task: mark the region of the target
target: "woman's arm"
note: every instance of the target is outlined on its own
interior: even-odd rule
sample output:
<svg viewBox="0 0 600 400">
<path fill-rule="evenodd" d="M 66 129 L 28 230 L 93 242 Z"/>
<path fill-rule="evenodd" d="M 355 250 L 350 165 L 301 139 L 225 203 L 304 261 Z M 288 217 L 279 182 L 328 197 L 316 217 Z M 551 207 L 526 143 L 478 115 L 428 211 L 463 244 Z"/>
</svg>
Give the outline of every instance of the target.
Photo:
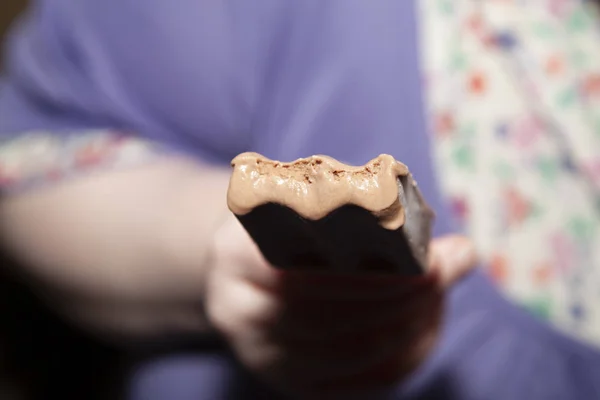
<svg viewBox="0 0 600 400">
<path fill-rule="evenodd" d="M 202 165 L 180 158 L 166 158 L 149 165 L 115 171 L 107 171 L 73 179 L 53 186 L 8 196 L 0 203 L 0 234 L 7 251 L 24 267 L 19 272 L 39 286 L 39 290 L 59 312 L 94 331 L 114 335 L 144 335 L 206 330 L 207 326 L 201 312 L 204 273 L 209 263 L 208 243 L 215 228 L 227 214 L 225 196 L 228 179 L 228 171 Z"/>
</svg>

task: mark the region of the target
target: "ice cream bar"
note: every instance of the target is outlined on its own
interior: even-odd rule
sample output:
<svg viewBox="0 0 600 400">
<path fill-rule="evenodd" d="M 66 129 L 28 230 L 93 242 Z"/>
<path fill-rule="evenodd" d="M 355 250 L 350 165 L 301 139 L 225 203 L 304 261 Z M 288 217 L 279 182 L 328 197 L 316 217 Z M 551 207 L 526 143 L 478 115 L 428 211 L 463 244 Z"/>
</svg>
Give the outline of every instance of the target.
<svg viewBox="0 0 600 400">
<path fill-rule="evenodd" d="M 232 161 L 233 170 L 228 191 L 228 206 L 256 243 L 266 259 L 275 267 L 286 269 L 298 268 L 337 272 L 370 272 L 420 274 L 425 272 L 428 246 L 434 214 L 423 198 L 407 167 L 389 155 L 381 155 L 362 166 L 350 166 L 326 156 L 314 156 L 290 162 L 274 161 L 255 153 L 242 153 Z"/>
</svg>

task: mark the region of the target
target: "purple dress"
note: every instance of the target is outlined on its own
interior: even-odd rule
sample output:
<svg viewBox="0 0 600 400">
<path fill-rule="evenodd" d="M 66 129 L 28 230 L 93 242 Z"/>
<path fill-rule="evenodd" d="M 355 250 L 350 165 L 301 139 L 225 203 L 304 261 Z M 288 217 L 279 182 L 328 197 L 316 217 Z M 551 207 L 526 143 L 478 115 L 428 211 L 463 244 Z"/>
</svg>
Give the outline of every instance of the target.
<svg viewBox="0 0 600 400">
<path fill-rule="evenodd" d="M 255 0 L 200 1 L 48 0 L 36 2 L 27 20 L 15 30 L 8 49 L 8 73 L 0 91 L 0 134 L 7 138 L 37 129 L 59 135 L 92 129 L 112 129 L 132 132 L 210 162 L 225 164 L 239 152 L 252 150 L 276 159 L 289 160 L 319 152 L 358 165 L 381 153 L 388 153 L 408 164 L 438 214 L 436 235 L 452 230 L 433 175 L 421 90 L 415 0 L 305 0 L 301 1 Z M 567 339 L 503 299 L 482 274 L 476 271 L 456 286 L 450 296 L 443 337 L 433 355 L 421 369 L 389 395 L 396 398 L 571 400 L 600 398 L 600 355 L 596 350 Z M 252 381 L 227 353 L 217 349 L 167 356 L 140 366 L 130 381 L 131 400 L 198 400 L 271 398 L 264 388 Z"/>
</svg>

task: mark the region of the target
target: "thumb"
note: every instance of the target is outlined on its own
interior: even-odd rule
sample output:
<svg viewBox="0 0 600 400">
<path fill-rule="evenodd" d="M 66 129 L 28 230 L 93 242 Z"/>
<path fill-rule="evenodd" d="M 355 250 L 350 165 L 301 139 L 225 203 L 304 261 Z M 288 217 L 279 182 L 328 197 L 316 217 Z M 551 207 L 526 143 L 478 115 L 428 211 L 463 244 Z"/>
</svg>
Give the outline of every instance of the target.
<svg viewBox="0 0 600 400">
<path fill-rule="evenodd" d="M 449 287 L 466 274 L 475 268 L 478 261 L 475 248 L 471 240 L 463 236 L 455 235 L 450 235 L 435 239 L 431 243 L 430 247 L 429 264 L 430 271 L 439 276 L 442 287 Z"/>
</svg>

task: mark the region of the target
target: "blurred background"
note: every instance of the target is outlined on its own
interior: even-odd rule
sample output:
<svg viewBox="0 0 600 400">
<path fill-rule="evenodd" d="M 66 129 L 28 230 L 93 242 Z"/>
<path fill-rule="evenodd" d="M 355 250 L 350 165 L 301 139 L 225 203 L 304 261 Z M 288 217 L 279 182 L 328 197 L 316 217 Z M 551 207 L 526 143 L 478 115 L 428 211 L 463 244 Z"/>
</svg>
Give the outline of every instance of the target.
<svg viewBox="0 0 600 400">
<path fill-rule="evenodd" d="M 25 0 L 2 0 L 0 3 L 0 43 L 4 37 L 9 26 L 16 16 L 26 7 L 28 2 Z M 2 54 L 0 54 L 0 64 L 2 64 Z"/>
<path fill-rule="evenodd" d="M 0 400 L 27 400 L 48 399 L 54 397 L 93 400 L 93 399 L 120 398 L 115 393 L 119 385 L 113 377 L 118 374 L 117 366 L 122 364 L 119 355 L 113 350 L 82 336 L 58 319 L 48 310 L 26 289 L 2 274 L 15 263 L 0 254 L 0 353 Z M 26 8 L 29 2 L 25 0 L 0 0 L 0 45 L 3 44 L 10 26 Z M 0 51 L 0 74 L 3 66 L 3 53 Z M 81 372 L 90 367 L 91 371 Z"/>
</svg>

